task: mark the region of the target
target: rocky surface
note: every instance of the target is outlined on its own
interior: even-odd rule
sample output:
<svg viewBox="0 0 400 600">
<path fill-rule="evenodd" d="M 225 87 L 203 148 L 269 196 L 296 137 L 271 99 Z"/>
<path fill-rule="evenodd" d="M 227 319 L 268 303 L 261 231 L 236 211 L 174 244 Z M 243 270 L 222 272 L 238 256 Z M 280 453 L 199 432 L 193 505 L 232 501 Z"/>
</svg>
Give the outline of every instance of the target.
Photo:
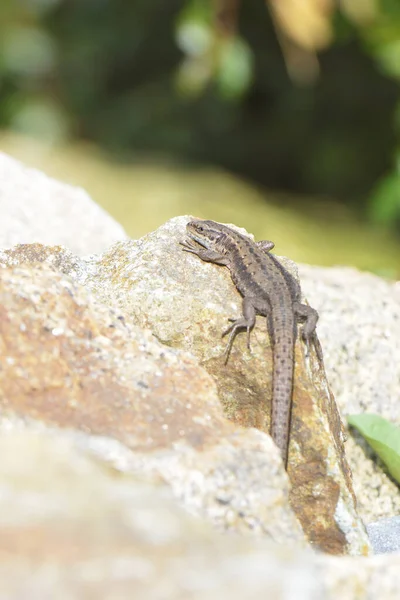
<svg viewBox="0 0 400 600">
<path fill-rule="evenodd" d="M 364 412 L 378 413 L 390 420 L 400 422 L 400 284 L 387 281 L 369 273 L 363 273 L 354 269 L 341 267 L 326 269 L 316 267 L 302 266 L 300 270 L 304 289 L 311 303 L 318 303 L 321 318 L 317 328 L 323 344 L 327 373 L 338 403 L 342 411 L 349 414 Z"/>
<path fill-rule="evenodd" d="M 357 414 L 366 412 L 378 414 L 396 424 L 400 424 L 400 285 L 382 279 L 369 273 L 364 273 L 348 268 L 336 268 L 326 269 L 304 265 L 300 269 L 303 289 L 311 303 L 317 306 L 320 313 L 318 332 L 324 351 L 324 357 L 328 377 L 344 419 L 349 414 Z M 359 510 L 366 523 L 380 518 L 398 515 L 400 511 L 400 495 L 398 486 L 387 474 L 366 443 L 357 432 L 352 432 L 346 444 L 347 455 L 352 469 Z"/>
<path fill-rule="evenodd" d="M 368 524 L 367 530 L 375 553 L 378 554 L 400 552 L 400 516 L 395 517 L 387 518 Z"/>
<path fill-rule="evenodd" d="M 28 598 L 35 600 L 52 600 L 56 598 L 103 599 L 135 598 L 139 600 L 182 600 L 258 598 L 267 591 L 276 592 L 278 597 L 285 597 L 294 584 L 305 590 L 297 598 L 317 598 L 321 584 L 314 579 L 315 568 L 310 553 L 300 557 L 295 551 L 245 538 L 219 535 L 203 522 L 191 518 L 176 506 L 164 486 L 146 484 L 126 475 L 121 474 L 93 461 L 82 448 L 77 449 L 71 440 L 62 435 L 55 436 L 10 432 L 0 437 L 0 570 L 1 586 L 0 597 L 9 600 Z"/>
<path fill-rule="evenodd" d="M 252 538 L 235 535 L 221 535 L 201 520 L 191 517 L 178 507 L 165 486 L 159 482 L 147 484 L 127 474 L 122 474 L 91 456 L 90 446 L 95 438 L 87 434 L 77 435 L 67 431 L 34 433 L 10 423 L 6 429 L 4 419 L 0 439 L 0 570 L 1 586 L 0 597 L 8 600 L 70 598 L 86 600 L 109 600 L 131 598 L 142 600 L 233 600 L 271 598 L 291 600 L 374 600 L 394 600 L 398 598 L 400 555 L 368 558 L 332 557 Z"/>
<path fill-rule="evenodd" d="M 79 255 L 101 252 L 114 242 L 126 238 L 123 228 L 92 200 L 85 191 L 47 177 L 44 173 L 27 167 L 3 153 L 0 152 L 0 213 L 1 217 L 0 240 L 0 247 L 8 247 L 16 244 L 37 242 L 64 245 Z"/>
<path fill-rule="evenodd" d="M 273 539 L 304 544 L 303 533 L 288 504 L 288 481 L 280 466 L 278 454 L 269 437 L 257 431 L 235 427 L 224 418 L 213 381 L 191 356 L 161 345 L 150 333 L 124 320 L 121 314 L 101 303 L 71 278 L 52 269 L 48 265 L 34 263 L 0 269 L 0 285 L 2 300 L 0 308 L 0 337 L 4 359 L 0 375 L 0 406 L 2 415 L 33 419 L 44 424 L 113 438 L 135 453 L 130 456 L 129 469 L 144 474 L 156 474 L 168 482 L 175 494 L 190 511 L 207 517 L 222 529 L 265 535 Z"/>
</svg>

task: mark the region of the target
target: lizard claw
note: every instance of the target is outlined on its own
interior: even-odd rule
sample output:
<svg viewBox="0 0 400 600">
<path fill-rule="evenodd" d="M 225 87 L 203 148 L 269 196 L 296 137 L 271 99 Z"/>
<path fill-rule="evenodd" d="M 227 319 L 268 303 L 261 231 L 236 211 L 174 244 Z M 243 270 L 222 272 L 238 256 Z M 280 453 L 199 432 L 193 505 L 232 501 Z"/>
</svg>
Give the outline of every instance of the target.
<svg viewBox="0 0 400 600">
<path fill-rule="evenodd" d="M 240 325 L 236 324 L 238 323 L 238 320 L 233 318 L 229 318 L 228 320 L 233 323 L 224 331 L 223 332 L 221 336 L 222 338 L 226 335 L 231 332 L 233 333 Z"/>
<path fill-rule="evenodd" d="M 319 363 L 323 363 L 323 358 L 322 349 L 321 345 L 315 332 L 312 332 L 310 335 L 304 334 L 304 330 L 302 333 L 302 338 L 306 346 L 306 357 L 308 358 L 310 355 L 310 346 L 313 345 Z"/>
<path fill-rule="evenodd" d="M 222 338 L 230 332 L 230 335 L 227 346 L 224 352 L 225 360 L 226 365 L 233 345 L 234 340 L 239 329 L 246 328 L 247 334 L 247 347 L 249 351 L 251 351 L 250 340 L 250 335 L 253 323 L 249 324 L 243 317 L 238 319 L 231 318 L 227 319 L 232 323 L 222 334 Z"/>
<path fill-rule="evenodd" d="M 180 241 L 179 244 L 183 247 L 184 251 L 190 252 L 196 254 L 197 254 L 198 250 L 198 248 L 194 243 L 193 241 L 189 240 L 183 240 L 185 241 Z"/>
<path fill-rule="evenodd" d="M 321 365 L 323 364 L 323 356 L 322 347 L 320 342 L 316 334 L 314 334 L 312 338 L 312 340 L 316 354 L 318 360 Z"/>
<path fill-rule="evenodd" d="M 229 339 L 223 355 L 224 359 L 224 364 L 226 365 L 228 361 L 233 344 L 234 339 L 237 333 L 238 325 L 238 321 L 241 321 L 240 320 L 229 318 L 229 320 L 233 323 L 223 332 L 221 337 L 223 337 L 229 333 L 230 333 Z"/>
<path fill-rule="evenodd" d="M 251 329 L 248 325 L 247 330 L 247 347 L 250 352 L 251 350 L 250 339 L 250 335 Z"/>
</svg>

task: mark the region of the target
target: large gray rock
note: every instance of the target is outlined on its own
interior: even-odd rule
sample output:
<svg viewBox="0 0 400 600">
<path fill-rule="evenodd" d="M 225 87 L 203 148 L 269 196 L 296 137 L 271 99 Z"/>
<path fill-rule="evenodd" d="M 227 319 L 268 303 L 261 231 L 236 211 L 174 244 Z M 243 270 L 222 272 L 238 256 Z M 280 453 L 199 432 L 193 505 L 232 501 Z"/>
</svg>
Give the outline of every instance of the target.
<svg viewBox="0 0 400 600">
<path fill-rule="evenodd" d="M 400 423 L 400 284 L 387 281 L 369 273 L 363 273 L 354 269 L 341 267 L 328 268 L 301 266 L 300 271 L 304 289 L 311 303 L 319 308 L 320 316 L 318 331 L 323 344 L 327 373 L 338 403 L 344 414 L 357 414 L 363 412 L 377 413 L 390 420 Z"/>
<path fill-rule="evenodd" d="M 369 524 L 367 528 L 368 534 L 372 543 L 375 554 L 400 552 L 400 516 L 380 520 Z"/>
<path fill-rule="evenodd" d="M 86 452 L 75 447 L 73 441 L 62 435 L 37 435 L 22 432 L 5 434 L 0 437 L 0 578 L 1 582 L 0 597 L 5 600 L 48 600 L 69 598 L 109 600 L 128 598 L 140 600 L 195 600 L 257 598 L 270 591 L 276 597 L 287 597 L 291 589 L 303 589 L 295 599 L 316 600 L 322 584 L 316 580 L 311 552 L 303 556 L 292 550 L 235 536 L 220 536 L 204 522 L 191 518 L 179 508 L 163 486 L 144 484 L 127 475 L 123 476 L 90 459 Z"/>
<path fill-rule="evenodd" d="M 84 442 L 79 443 L 70 432 L 29 433 L 25 430 L 18 432 L 10 424 L 10 430 L 0 435 L 0 562 L 1 598 L 5 600 L 50 600 L 56 599 L 108 600 L 131 598 L 139 600 L 254 600 L 265 598 L 292 600 L 397 600 L 400 581 L 400 555 L 368 558 L 330 557 L 258 539 L 233 535 L 221 535 L 201 520 L 191 517 L 176 505 L 167 489 L 160 483 L 145 483 L 127 474 L 118 473 L 98 459 L 94 460 Z"/>
<path fill-rule="evenodd" d="M 94 444 L 100 457 L 114 456 L 117 467 L 148 477 L 155 477 L 168 483 L 176 498 L 192 513 L 203 516 L 220 529 L 305 546 L 303 532 L 289 505 L 289 484 L 280 462 L 279 454 L 268 435 L 253 429 L 243 429 L 228 422 L 224 417 L 215 386 L 211 378 L 192 356 L 161 344 L 150 332 L 132 324 L 129 319 L 100 301 L 65 273 L 69 267 L 74 274 L 84 272 L 85 260 L 76 272 L 78 260 L 62 249 L 31 245 L 0 253 L 0 287 L 3 296 L 0 308 L 2 366 L 0 370 L 0 414 L 6 429 L 15 417 L 26 422 L 28 430 L 39 426 L 62 429 L 108 439 L 108 443 Z"/>
<path fill-rule="evenodd" d="M 0 248 L 10 247 L 16 244 L 38 242 L 46 244 L 65 245 L 78 255 L 84 255 L 103 251 L 112 243 L 127 237 L 122 227 L 108 214 L 94 202 L 85 191 L 47 177 L 44 173 L 28 167 L 5 154 L 0 152 Z"/>
<path fill-rule="evenodd" d="M 353 269 L 340 267 L 328 269 L 302 265 L 300 269 L 303 289 L 312 305 L 319 310 L 320 316 L 318 331 L 323 348 L 328 378 L 343 416 L 368 412 L 378 414 L 400 426 L 400 284 L 387 281 L 368 273 L 363 273 Z M 354 484 L 360 512 L 366 522 L 376 521 L 381 518 L 398 515 L 400 511 L 400 489 L 384 471 L 364 440 L 356 432 L 352 432 L 346 444 L 346 452 L 353 472 Z"/>
</svg>

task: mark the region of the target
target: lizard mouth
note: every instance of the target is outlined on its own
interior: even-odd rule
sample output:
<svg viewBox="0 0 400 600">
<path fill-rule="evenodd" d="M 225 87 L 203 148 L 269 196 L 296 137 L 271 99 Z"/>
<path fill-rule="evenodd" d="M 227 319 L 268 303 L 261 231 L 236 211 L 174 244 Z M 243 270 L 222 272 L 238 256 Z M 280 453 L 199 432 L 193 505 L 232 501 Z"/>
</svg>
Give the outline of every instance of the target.
<svg viewBox="0 0 400 600">
<path fill-rule="evenodd" d="M 207 248 L 207 239 L 204 238 L 201 234 L 197 232 L 197 229 L 198 223 L 202 223 L 199 221 L 190 221 L 186 226 L 186 232 L 188 237 L 192 240 L 197 243 L 201 246 L 205 248 Z"/>
<path fill-rule="evenodd" d="M 207 248 L 207 246 L 204 239 L 203 239 L 192 232 L 188 232 L 188 237 L 195 242 L 201 246 L 205 248 Z"/>
</svg>

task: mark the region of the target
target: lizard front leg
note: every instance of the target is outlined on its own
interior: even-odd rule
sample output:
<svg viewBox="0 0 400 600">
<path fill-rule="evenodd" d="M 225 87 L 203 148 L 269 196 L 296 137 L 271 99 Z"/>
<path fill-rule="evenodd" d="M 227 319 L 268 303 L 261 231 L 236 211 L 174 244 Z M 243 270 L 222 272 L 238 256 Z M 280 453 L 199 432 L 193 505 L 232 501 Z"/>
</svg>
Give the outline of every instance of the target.
<svg viewBox="0 0 400 600">
<path fill-rule="evenodd" d="M 251 330 L 254 326 L 256 317 L 256 310 L 254 304 L 254 299 L 250 297 L 244 297 L 242 303 L 242 316 L 238 319 L 229 319 L 232 323 L 227 330 L 223 332 L 222 337 L 229 333 L 230 333 L 227 346 L 224 353 L 225 360 L 225 364 L 227 363 L 233 344 L 235 337 L 240 329 L 247 329 L 247 346 L 250 351 L 250 334 Z"/>
<path fill-rule="evenodd" d="M 202 261 L 209 262 L 224 266 L 228 266 L 229 262 L 227 258 L 224 255 L 212 250 L 204 248 L 196 243 L 189 237 L 187 240 L 179 242 L 182 247 L 184 251 L 192 253 L 198 256 Z"/>
</svg>

